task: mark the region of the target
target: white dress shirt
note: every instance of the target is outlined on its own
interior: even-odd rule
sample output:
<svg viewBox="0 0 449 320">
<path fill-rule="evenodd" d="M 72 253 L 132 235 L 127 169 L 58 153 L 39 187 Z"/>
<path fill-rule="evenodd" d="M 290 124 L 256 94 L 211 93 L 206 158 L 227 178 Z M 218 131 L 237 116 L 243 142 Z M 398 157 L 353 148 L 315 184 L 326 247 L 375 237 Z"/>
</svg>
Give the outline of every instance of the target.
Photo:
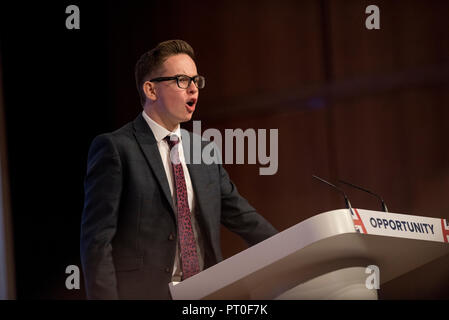
<svg viewBox="0 0 449 320">
<path fill-rule="evenodd" d="M 181 162 L 185 178 L 188 198 L 188 203 L 191 213 L 191 220 L 196 242 L 199 261 L 200 270 L 203 270 L 204 262 L 204 253 L 201 234 L 196 216 L 194 191 L 188 168 L 186 164 L 183 150 L 181 132 L 179 126 L 172 132 L 161 126 L 152 119 L 143 110 L 142 114 L 153 133 L 156 140 L 169 185 L 176 216 L 177 202 L 175 190 L 176 191 L 172 166 L 170 158 L 170 149 L 167 142 L 163 139 L 168 135 L 176 135 L 180 141 L 178 148 L 180 162 Z M 180 263 L 179 242 L 178 240 L 172 277 L 172 281 L 181 281 L 182 271 Z"/>
</svg>

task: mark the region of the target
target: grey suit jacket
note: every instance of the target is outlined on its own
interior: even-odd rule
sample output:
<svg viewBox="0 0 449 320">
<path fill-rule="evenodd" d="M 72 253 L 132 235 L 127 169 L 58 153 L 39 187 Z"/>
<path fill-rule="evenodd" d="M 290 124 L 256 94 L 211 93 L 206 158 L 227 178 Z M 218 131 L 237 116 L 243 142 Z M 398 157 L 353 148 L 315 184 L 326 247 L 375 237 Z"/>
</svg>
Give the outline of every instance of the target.
<svg viewBox="0 0 449 320">
<path fill-rule="evenodd" d="M 85 178 L 85 200 L 81 224 L 80 250 L 88 299 L 170 299 L 168 284 L 171 280 L 175 256 L 177 236 L 177 224 L 167 179 L 154 135 L 141 114 L 136 119 L 114 132 L 97 136 L 93 141 L 89 150 L 87 174 Z M 205 269 L 222 260 L 220 245 L 220 224 L 243 237 L 250 246 L 273 235 L 277 232 L 238 192 L 224 168 L 219 164 L 187 164 L 195 193 L 198 211 L 198 221 L 204 239 Z"/>
</svg>

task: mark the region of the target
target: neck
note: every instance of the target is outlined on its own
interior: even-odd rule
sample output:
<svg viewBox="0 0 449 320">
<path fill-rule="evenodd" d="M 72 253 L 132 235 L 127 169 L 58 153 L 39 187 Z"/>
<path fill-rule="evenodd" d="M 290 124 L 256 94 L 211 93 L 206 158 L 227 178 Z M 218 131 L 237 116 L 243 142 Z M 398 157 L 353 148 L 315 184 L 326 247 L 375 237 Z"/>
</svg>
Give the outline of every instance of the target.
<svg viewBox="0 0 449 320">
<path fill-rule="evenodd" d="M 166 129 L 171 132 L 175 131 L 178 127 L 180 123 L 171 123 L 168 121 L 163 119 L 159 114 L 159 113 L 154 110 L 155 109 L 148 105 L 144 105 L 144 112 L 154 121 Z"/>
</svg>

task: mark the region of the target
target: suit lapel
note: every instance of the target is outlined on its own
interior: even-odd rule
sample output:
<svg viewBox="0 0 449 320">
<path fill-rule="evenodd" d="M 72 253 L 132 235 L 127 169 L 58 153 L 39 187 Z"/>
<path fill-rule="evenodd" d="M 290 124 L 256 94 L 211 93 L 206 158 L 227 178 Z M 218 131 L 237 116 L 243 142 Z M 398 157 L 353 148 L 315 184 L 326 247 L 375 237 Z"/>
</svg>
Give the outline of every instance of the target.
<svg viewBox="0 0 449 320">
<path fill-rule="evenodd" d="M 195 193 L 196 197 L 196 200 L 201 208 L 204 208 L 204 195 L 208 194 L 207 189 L 207 176 L 205 176 L 205 168 L 201 168 L 205 165 L 203 164 L 187 164 L 187 166 Z"/>
<path fill-rule="evenodd" d="M 210 224 L 211 223 L 210 218 L 205 209 L 207 207 L 206 198 L 210 193 L 208 189 L 209 180 L 207 172 L 208 170 L 207 166 L 203 163 L 197 164 L 193 164 L 193 142 L 192 133 L 188 132 L 189 137 L 184 135 L 185 131 L 182 131 L 183 135 L 182 142 L 183 140 L 183 150 L 190 148 L 189 157 L 191 159 L 187 159 L 187 155 L 185 151 L 185 153 L 187 166 L 192 183 L 193 188 L 195 193 L 195 199 L 197 206 L 197 211 L 202 220 L 206 225 L 203 231 L 207 233 L 210 240 L 211 238 L 209 231 L 213 229 Z"/>
<path fill-rule="evenodd" d="M 186 163 L 195 193 L 196 197 L 196 201 L 199 203 L 200 207 L 204 207 L 203 202 L 203 195 L 207 194 L 205 188 L 207 185 L 207 169 L 203 163 L 197 164 L 193 164 L 193 150 L 193 137 L 192 133 L 182 130 L 181 133 L 185 159 Z M 200 150 L 202 151 L 202 147 Z"/>
<path fill-rule="evenodd" d="M 154 134 L 152 132 L 145 120 L 140 113 L 139 116 L 135 119 L 133 123 L 135 131 L 134 133 L 137 141 L 141 148 L 143 153 L 144 154 L 149 165 L 153 171 L 155 175 L 157 180 L 160 185 L 163 192 L 172 209 L 173 218 L 175 217 L 174 213 L 175 211 L 165 171 L 162 162 L 160 154 Z"/>
</svg>

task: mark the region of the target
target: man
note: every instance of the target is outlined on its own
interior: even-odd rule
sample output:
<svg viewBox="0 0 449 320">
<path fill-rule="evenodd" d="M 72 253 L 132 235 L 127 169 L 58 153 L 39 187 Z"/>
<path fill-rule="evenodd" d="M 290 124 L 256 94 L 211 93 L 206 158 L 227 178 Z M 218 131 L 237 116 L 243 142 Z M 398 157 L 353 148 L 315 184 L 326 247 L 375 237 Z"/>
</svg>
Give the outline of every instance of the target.
<svg viewBox="0 0 449 320">
<path fill-rule="evenodd" d="M 197 73 L 193 50 L 186 42 L 179 40 L 164 41 L 142 56 L 137 63 L 135 71 L 137 85 L 144 111 L 133 121 L 114 132 L 95 137 L 89 150 L 87 174 L 85 181 L 85 202 L 81 226 L 81 256 L 88 298 L 93 299 L 170 299 L 168 283 L 172 281 L 181 281 L 221 261 L 222 257 L 220 246 L 220 223 L 240 235 L 252 246 L 278 232 L 240 196 L 221 164 L 194 164 L 186 158 L 187 140 L 192 140 L 192 135 L 182 136 L 179 124 L 190 120 L 197 104 L 199 91 L 205 84 L 205 79 Z"/>
</svg>

